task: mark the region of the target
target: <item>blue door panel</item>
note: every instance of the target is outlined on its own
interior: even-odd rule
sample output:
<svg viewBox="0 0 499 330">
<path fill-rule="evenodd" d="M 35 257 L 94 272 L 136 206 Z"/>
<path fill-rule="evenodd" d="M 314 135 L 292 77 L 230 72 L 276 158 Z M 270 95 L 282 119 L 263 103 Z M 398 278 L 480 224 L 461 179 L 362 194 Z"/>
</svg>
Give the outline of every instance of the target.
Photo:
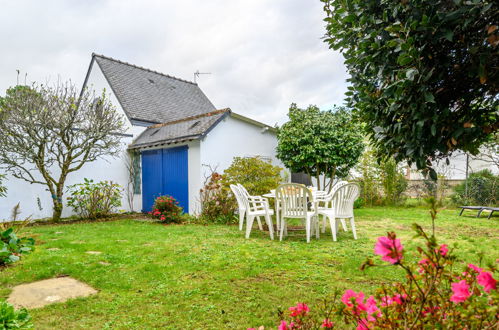
<svg viewBox="0 0 499 330">
<path fill-rule="evenodd" d="M 162 195 L 169 195 L 174 197 L 187 214 L 189 208 L 188 197 L 188 150 L 187 146 L 149 151 L 142 152 L 143 208 L 143 212 L 150 212 L 155 198 Z"/>
<path fill-rule="evenodd" d="M 173 196 L 179 203 L 179 204 L 187 214 L 189 208 L 188 201 L 188 151 L 187 147 L 176 147 L 178 148 L 163 149 L 163 194 Z"/>
</svg>

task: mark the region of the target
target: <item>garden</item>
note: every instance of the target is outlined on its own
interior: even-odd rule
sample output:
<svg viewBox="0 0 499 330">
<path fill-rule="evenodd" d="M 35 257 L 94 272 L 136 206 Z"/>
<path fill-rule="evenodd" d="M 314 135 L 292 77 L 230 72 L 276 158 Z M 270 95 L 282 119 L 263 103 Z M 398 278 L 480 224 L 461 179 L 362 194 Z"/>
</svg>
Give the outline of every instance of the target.
<svg viewBox="0 0 499 330">
<path fill-rule="evenodd" d="M 324 0 L 327 45 L 343 54 L 351 79 L 346 105 L 324 111 L 313 105 L 303 109 L 291 103 L 287 122 L 277 128 L 277 156 L 286 170 L 261 157 L 235 157 L 227 169 L 209 168 L 199 195 L 200 213 L 187 214 L 172 195 L 157 196 L 150 213 L 121 212 L 122 200 L 127 200 L 131 209 L 137 185 L 137 155 L 129 154 L 129 185 L 124 188 L 113 182 L 82 179 L 82 183 L 66 186 L 67 176 L 102 156 L 118 156 L 124 125 L 107 98 L 81 92 L 69 83 L 54 89 L 41 85 L 11 87 L 0 101 L 0 167 L 14 178 L 45 186 L 53 201 L 53 218 L 45 219 L 22 218 L 19 203 L 8 216 L 0 213 L 0 251 L 0 329 L 50 328 L 286 329 L 399 329 L 451 328 L 496 329 L 499 323 L 499 293 L 497 289 L 499 250 L 497 216 L 477 217 L 473 214 L 459 215 L 459 205 L 499 206 L 499 177 L 496 172 L 498 137 L 497 59 L 498 27 L 491 23 L 498 8 L 487 1 L 427 1 L 378 4 Z M 344 187 L 354 187 L 358 193 L 348 206 L 357 229 L 328 227 L 319 235 L 320 199 L 311 193 L 321 191 L 322 202 L 334 204 Z M 440 164 L 447 163 L 456 151 L 491 158 L 488 168 L 466 174 L 466 178 L 451 188 Z M 282 189 L 305 191 L 301 201 L 305 215 L 313 213 L 318 238 L 309 241 L 310 227 L 294 217 L 285 229 L 286 199 L 278 199 Z M 250 226 L 251 200 L 263 208 L 268 221 L 263 227 Z M 289 185 L 292 173 L 301 173 L 315 186 Z M 406 174 L 408 168 L 422 174 L 419 185 L 411 185 Z M 8 194 L 4 174 L 0 174 L 0 199 Z M 280 218 L 280 239 L 268 239 Z M 40 178 L 25 168 L 25 163 L 33 163 Z M 236 191 L 247 193 L 245 207 L 241 202 Z M 63 208 L 70 208 L 74 216 L 62 218 Z M 26 151 L 25 145 L 37 146 L 39 152 Z M 34 289 L 30 285 L 44 283 Z"/>
</svg>

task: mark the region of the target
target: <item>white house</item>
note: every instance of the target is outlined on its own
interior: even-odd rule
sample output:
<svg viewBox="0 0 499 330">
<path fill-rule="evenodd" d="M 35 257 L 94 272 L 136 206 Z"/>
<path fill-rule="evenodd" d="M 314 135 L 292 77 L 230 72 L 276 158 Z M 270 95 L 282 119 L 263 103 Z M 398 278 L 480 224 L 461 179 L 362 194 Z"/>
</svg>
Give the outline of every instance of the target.
<svg viewBox="0 0 499 330">
<path fill-rule="evenodd" d="M 217 109 L 195 83 L 97 54 L 92 54 L 92 58 L 88 69 L 83 88 L 92 88 L 98 93 L 105 89 L 113 104 L 127 119 L 127 131 L 123 138 L 123 150 L 132 149 L 140 153 L 141 178 L 136 178 L 141 184 L 135 195 L 134 210 L 150 211 L 155 196 L 166 194 L 174 196 L 189 214 L 199 212 L 199 191 L 205 178 L 207 165 L 221 172 L 230 165 L 234 157 L 260 156 L 269 159 L 272 163 L 284 167 L 276 158 L 275 151 L 277 143 L 275 128 L 233 112 L 229 108 Z M 51 196 L 42 185 L 31 185 L 23 181 L 9 177 L 7 183 L 8 191 L 7 198 L 0 198 L 0 219 L 7 219 L 13 206 L 20 202 L 24 217 L 30 215 L 34 218 L 50 217 L 52 212 Z M 81 170 L 73 173 L 67 178 L 67 186 L 82 182 L 85 177 L 95 181 L 111 180 L 125 187 L 128 181 L 128 173 L 123 159 L 109 157 L 85 165 Z M 124 210 L 130 210 L 124 194 L 122 204 Z M 66 206 L 63 216 L 71 215 L 71 210 Z"/>
</svg>

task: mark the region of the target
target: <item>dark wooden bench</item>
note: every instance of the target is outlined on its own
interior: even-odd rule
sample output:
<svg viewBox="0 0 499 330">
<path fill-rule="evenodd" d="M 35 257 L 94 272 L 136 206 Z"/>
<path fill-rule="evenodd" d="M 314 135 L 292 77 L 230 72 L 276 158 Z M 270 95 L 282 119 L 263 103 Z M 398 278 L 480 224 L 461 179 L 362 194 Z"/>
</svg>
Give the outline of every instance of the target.
<svg viewBox="0 0 499 330">
<path fill-rule="evenodd" d="M 488 219 L 490 219 L 493 213 L 499 211 L 499 208 L 497 207 L 477 206 L 459 206 L 461 209 L 459 216 L 461 216 L 464 211 L 464 210 L 468 209 L 469 210 L 476 210 L 478 211 L 476 217 L 480 217 L 481 213 L 485 210 L 490 212 Z"/>
</svg>

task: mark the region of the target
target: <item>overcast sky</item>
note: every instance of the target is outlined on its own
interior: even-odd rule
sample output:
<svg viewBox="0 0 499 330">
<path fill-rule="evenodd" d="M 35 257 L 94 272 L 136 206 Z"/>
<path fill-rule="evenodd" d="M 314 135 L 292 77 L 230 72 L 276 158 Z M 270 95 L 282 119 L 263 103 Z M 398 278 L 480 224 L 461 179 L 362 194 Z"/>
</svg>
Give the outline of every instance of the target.
<svg viewBox="0 0 499 330">
<path fill-rule="evenodd" d="M 294 102 L 301 106 L 315 104 L 324 109 L 343 102 L 347 76 L 341 54 L 329 49 L 321 38 L 324 33 L 323 11 L 320 0 L 166 0 L 162 1 L 92 0 L 78 1 L 0 0 L 0 38 L 2 42 L 0 57 L 0 94 L 16 83 L 18 68 L 21 72 L 21 82 L 27 72 L 28 81 L 53 82 L 59 77 L 72 80 L 79 85 L 83 82 L 92 52 L 98 53 L 192 81 L 195 70 L 213 73 L 199 77 L 198 83 L 217 108 L 229 107 L 234 111 L 271 124 L 284 122 L 290 104 Z"/>
</svg>

